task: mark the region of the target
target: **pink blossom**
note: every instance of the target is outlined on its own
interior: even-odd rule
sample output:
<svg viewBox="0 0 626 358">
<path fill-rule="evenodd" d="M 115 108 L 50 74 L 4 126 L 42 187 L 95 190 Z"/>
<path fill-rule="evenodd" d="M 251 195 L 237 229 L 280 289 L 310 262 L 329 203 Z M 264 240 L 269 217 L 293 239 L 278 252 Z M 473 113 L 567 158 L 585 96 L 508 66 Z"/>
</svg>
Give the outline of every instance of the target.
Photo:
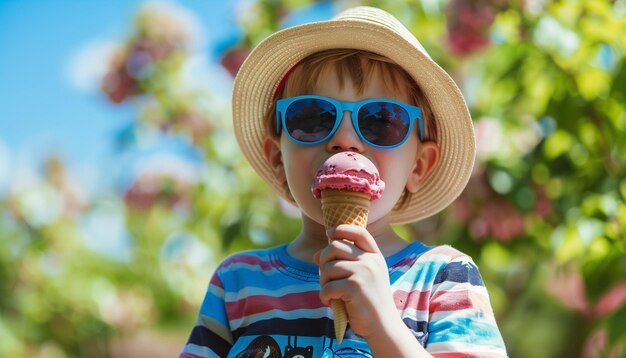
<svg viewBox="0 0 626 358">
<path fill-rule="evenodd" d="M 247 47 L 240 47 L 238 48 L 230 49 L 224 54 L 220 61 L 221 65 L 234 77 L 237 73 L 239 69 L 250 52 L 250 49 Z"/>
<path fill-rule="evenodd" d="M 623 357 L 623 354 L 626 353 L 626 347 L 623 342 L 618 342 L 614 347 L 608 347 L 608 333 L 606 329 L 600 328 L 588 336 L 583 346 L 581 354 L 582 358 L 600 358 L 598 357 L 614 358 Z"/>
<path fill-rule="evenodd" d="M 622 281 L 612 287 L 605 292 L 599 299 L 596 304 L 594 308 L 594 313 L 597 317 L 601 317 L 609 314 L 623 306 L 626 302 L 626 281 Z"/>
<path fill-rule="evenodd" d="M 586 288 L 581 275 L 577 268 L 571 264 L 567 266 L 554 269 L 551 275 L 547 279 L 545 283 L 546 291 L 562 303 L 568 309 L 584 313 L 588 311 L 589 305 L 586 296 Z"/>
</svg>

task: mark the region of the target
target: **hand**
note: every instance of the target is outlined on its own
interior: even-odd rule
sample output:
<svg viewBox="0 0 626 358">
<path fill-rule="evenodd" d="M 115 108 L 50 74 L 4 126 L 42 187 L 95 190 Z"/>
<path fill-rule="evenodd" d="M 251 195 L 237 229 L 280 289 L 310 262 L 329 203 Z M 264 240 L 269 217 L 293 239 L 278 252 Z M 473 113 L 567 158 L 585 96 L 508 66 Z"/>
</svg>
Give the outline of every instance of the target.
<svg viewBox="0 0 626 358">
<path fill-rule="evenodd" d="M 385 260 L 374 239 L 366 229 L 353 225 L 341 225 L 327 231 L 330 242 L 328 246 L 316 253 L 314 260 L 320 267 L 320 297 L 323 303 L 329 305 L 332 299 L 338 299 L 344 301 L 351 328 L 356 333 L 366 338 L 372 334 L 376 333 L 398 318 L 398 312 L 394 303 L 389 280 L 388 269 Z"/>
</svg>

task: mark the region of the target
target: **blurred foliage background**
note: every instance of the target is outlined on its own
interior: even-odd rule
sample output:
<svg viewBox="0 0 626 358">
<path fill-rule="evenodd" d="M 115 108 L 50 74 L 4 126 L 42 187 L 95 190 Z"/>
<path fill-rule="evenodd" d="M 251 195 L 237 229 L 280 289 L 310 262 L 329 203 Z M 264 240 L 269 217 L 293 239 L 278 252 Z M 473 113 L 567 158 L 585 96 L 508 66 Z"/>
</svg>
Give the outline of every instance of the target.
<svg viewBox="0 0 626 358">
<path fill-rule="evenodd" d="M 243 1 L 237 19 L 244 37 L 224 51 L 220 64 L 233 76 L 252 47 L 270 33 L 298 21 L 299 16 L 323 7 L 337 11 L 356 4 L 374 5 L 393 13 L 413 31 L 436 61 L 450 73 L 462 89 L 473 116 L 478 143 L 477 166 L 466 191 L 447 211 L 421 222 L 396 227 L 405 238 L 432 244 L 449 244 L 472 255 L 482 271 L 510 357 L 626 357 L 626 1 L 469 0 L 341 1 Z M 176 356 L 190 332 L 212 270 L 221 259 L 232 252 L 289 242 L 299 230 L 298 212 L 274 196 L 239 154 L 230 123 L 230 104 L 216 97 L 210 81 L 190 81 L 187 64 L 194 49 L 189 45 L 194 29 L 161 3 L 147 3 L 137 13 L 103 77 L 101 94 L 112 106 L 123 103 L 136 107 L 134 126 L 122 129 L 115 144 L 121 157 L 155 136 L 164 142 L 176 141 L 175 149 L 151 150 L 130 165 L 121 184 L 92 197 L 83 196 L 60 155 L 43 158 L 38 178 L 27 185 L 13 185 L 0 199 L 0 356 L 59 357 Z M 105 240 L 111 231 L 123 238 L 122 249 L 105 252 L 94 248 L 93 240 Z"/>
</svg>

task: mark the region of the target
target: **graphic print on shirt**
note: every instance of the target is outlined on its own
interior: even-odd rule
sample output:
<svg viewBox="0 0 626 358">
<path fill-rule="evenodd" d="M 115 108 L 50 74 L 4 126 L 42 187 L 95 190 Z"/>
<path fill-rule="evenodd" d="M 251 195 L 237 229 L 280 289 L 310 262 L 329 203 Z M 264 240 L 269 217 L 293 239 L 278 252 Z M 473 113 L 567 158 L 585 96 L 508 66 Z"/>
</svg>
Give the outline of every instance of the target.
<svg viewBox="0 0 626 358">
<path fill-rule="evenodd" d="M 234 353 L 239 349 L 243 350 L 228 356 L 238 358 L 311 358 L 315 357 L 330 358 L 356 358 L 360 357 L 371 358 L 373 357 L 365 341 L 345 339 L 342 345 L 337 345 L 334 339 L 326 337 L 322 337 L 321 343 L 319 338 L 309 337 L 285 336 L 276 336 L 262 335 L 254 338 L 243 348 L 234 347 Z"/>
<path fill-rule="evenodd" d="M 326 337 L 324 337 L 323 340 L 325 348 L 321 357 L 324 358 L 353 358 L 361 357 L 372 358 L 373 356 L 369 351 L 364 349 L 358 348 L 351 346 L 345 347 L 341 347 L 333 346 L 333 339 L 330 340 L 326 348 Z M 346 344 L 348 340 L 344 340 L 344 344 L 342 346 Z"/>
<path fill-rule="evenodd" d="M 291 342 L 291 336 L 287 336 L 287 344 L 284 348 L 284 356 L 282 353 L 279 345 L 275 339 L 270 336 L 265 335 L 257 337 L 251 341 L 245 349 L 237 354 L 236 358 L 313 358 L 313 346 L 298 347 L 297 341 L 297 337 L 293 337 L 293 346 Z"/>
<path fill-rule="evenodd" d="M 242 351 L 236 355 L 236 358 L 282 358 L 282 354 L 280 348 L 277 343 L 273 338 L 269 336 L 264 335 L 258 337 L 251 341 L 249 345 Z"/>
</svg>

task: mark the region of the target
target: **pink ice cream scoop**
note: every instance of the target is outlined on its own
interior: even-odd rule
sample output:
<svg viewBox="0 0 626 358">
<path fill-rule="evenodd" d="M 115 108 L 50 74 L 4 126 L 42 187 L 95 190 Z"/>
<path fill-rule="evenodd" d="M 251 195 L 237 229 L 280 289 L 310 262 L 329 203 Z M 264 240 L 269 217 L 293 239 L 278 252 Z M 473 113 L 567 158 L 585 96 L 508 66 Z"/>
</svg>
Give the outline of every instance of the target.
<svg viewBox="0 0 626 358">
<path fill-rule="evenodd" d="M 319 199 L 323 189 L 330 189 L 361 192 L 367 193 L 371 195 L 371 200 L 376 200 L 380 197 L 385 187 L 385 183 L 381 180 L 376 166 L 368 159 L 362 155 L 354 152 L 340 152 L 327 159 L 318 170 L 311 188 L 314 196 Z"/>
</svg>

